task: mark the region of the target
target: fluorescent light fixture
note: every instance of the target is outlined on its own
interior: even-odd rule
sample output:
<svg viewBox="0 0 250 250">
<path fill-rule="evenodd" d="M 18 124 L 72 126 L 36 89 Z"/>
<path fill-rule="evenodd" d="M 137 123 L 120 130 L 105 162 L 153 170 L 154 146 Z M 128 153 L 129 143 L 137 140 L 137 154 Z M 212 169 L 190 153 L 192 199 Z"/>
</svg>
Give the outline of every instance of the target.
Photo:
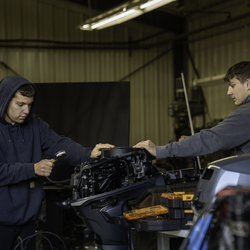
<svg viewBox="0 0 250 250">
<path fill-rule="evenodd" d="M 95 17 L 91 18 L 87 20 L 83 23 L 77 26 L 82 30 L 89 31 L 101 29 L 105 28 L 122 23 L 126 21 L 130 20 L 143 14 L 150 11 L 163 6 L 172 2 L 177 1 L 178 0 L 133 0 L 119 6 L 113 9 Z"/>
<path fill-rule="evenodd" d="M 122 18 L 123 18 L 134 13 L 137 10 L 132 9 L 128 11 L 126 11 L 124 12 L 119 14 L 106 19 L 102 21 L 98 22 L 97 23 L 92 25 L 91 28 L 94 29 L 98 28 L 99 27 L 104 26 L 104 25 L 117 20 L 120 19 L 121 22 Z"/>
<path fill-rule="evenodd" d="M 141 10 L 142 9 L 146 12 L 148 12 L 157 8 L 159 8 L 163 6 L 172 2 L 174 1 L 172 0 L 153 0 L 149 1 L 141 5 L 140 6 Z"/>
<path fill-rule="evenodd" d="M 152 1 L 154 0 L 150 1 L 149 1 L 141 5 L 140 8 L 143 9 L 153 5 L 159 2 L 162 2 L 162 0 L 158 0 Z"/>
</svg>

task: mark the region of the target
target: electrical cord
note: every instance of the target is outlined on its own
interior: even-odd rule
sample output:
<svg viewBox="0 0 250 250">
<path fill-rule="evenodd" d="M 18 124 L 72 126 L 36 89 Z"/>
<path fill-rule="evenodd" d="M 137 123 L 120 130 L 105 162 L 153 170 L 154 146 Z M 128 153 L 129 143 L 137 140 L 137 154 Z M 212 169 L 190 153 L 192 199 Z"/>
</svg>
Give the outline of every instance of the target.
<svg viewBox="0 0 250 250">
<path fill-rule="evenodd" d="M 55 249 L 52 245 L 49 239 L 42 234 L 49 234 L 56 237 L 57 238 L 61 241 L 63 245 L 65 250 L 67 250 L 67 248 L 63 240 L 57 235 L 51 232 L 45 231 L 37 233 L 36 233 L 30 236 L 25 238 L 25 239 L 20 238 L 22 237 L 18 237 L 20 241 L 20 243 L 19 243 L 15 246 L 14 250 L 18 250 L 17 249 L 20 245 L 21 249 L 22 250 L 26 250 L 26 248 L 31 238 L 38 236 L 41 236 L 48 241 L 49 244 L 51 249 L 53 250 Z M 27 241 L 25 245 L 25 247 L 23 243 L 26 241 Z M 37 248 L 36 250 L 38 250 Z"/>
<path fill-rule="evenodd" d="M 20 242 L 19 245 L 20 243 L 21 250 L 23 250 L 23 241 L 21 237 L 19 235 L 18 238 Z"/>
<path fill-rule="evenodd" d="M 52 250 L 56 249 L 52 245 L 48 238 L 44 236 L 41 237 L 47 240 L 51 249 Z M 26 245 L 28 245 L 27 243 Z M 28 242 L 27 242 L 28 243 Z M 37 250 L 38 250 L 38 249 Z"/>
<path fill-rule="evenodd" d="M 46 177 L 49 182 L 57 184 L 69 182 L 72 180 L 70 179 L 68 179 L 60 181 L 56 181 L 52 180 L 48 177 Z"/>
<path fill-rule="evenodd" d="M 41 237 L 47 240 L 50 246 L 50 247 L 52 250 L 55 249 L 52 245 L 48 238 L 44 236 Z M 40 247 L 40 246 L 42 242 L 39 243 L 38 248 L 36 250 L 43 249 L 43 246 Z M 28 245 L 28 244 L 25 244 Z M 27 243 L 28 243 L 28 242 Z"/>
</svg>

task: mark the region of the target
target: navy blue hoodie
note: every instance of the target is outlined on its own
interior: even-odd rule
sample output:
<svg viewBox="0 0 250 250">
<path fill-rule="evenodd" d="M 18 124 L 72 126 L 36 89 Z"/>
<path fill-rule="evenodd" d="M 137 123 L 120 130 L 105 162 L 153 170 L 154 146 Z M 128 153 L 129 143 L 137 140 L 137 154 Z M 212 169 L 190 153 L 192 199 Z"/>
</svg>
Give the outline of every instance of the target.
<svg viewBox="0 0 250 250">
<path fill-rule="evenodd" d="M 8 76 L 0 81 L 0 226 L 9 225 L 21 225 L 33 222 L 39 217 L 42 203 L 44 199 L 43 178 L 36 175 L 34 171 L 34 164 L 42 160 L 42 154 L 50 157 L 54 157 L 55 153 L 61 150 L 65 150 L 67 154 L 64 160 L 72 165 L 76 165 L 86 161 L 90 160 L 91 149 L 86 148 L 66 137 L 57 135 L 54 131 L 49 128 L 49 125 L 33 113 L 36 99 L 36 93 L 29 115 L 22 124 L 11 124 L 5 121 L 4 116 L 9 103 L 15 93 L 22 85 L 31 84 L 27 79 L 17 76 Z"/>
</svg>

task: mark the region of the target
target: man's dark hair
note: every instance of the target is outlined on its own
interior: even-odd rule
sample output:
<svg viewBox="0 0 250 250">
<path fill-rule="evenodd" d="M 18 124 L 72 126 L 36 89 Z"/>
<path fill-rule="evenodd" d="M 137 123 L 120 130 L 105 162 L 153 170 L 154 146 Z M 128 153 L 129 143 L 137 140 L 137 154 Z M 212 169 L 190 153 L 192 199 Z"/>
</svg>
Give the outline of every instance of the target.
<svg viewBox="0 0 250 250">
<path fill-rule="evenodd" d="M 234 77 L 239 80 L 242 84 L 248 79 L 250 79 L 250 61 L 243 61 L 236 64 L 229 68 L 224 78 L 225 83 L 226 82 L 230 82 L 230 80 L 234 78 Z"/>
<path fill-rule="evenodd" d="M 22 95 L 28 97 L 34 97 L 35 93 L 35 91 L 34 87 L 30 84 L 27 84 L 22 86 L 16 91 L 18 92 Z"/>
</svg>

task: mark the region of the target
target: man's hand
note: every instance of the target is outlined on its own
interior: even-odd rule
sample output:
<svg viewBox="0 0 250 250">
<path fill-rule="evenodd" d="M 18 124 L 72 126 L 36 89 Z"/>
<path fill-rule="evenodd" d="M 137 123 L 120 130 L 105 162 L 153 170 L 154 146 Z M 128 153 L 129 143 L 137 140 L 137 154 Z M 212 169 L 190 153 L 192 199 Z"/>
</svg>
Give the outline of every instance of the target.
<svg viewBox="0 0 250 250">
<path fill-rule="evenodd" d="M 101 154 L 101 149 L 109 148 L 113 148 L 116 146 L 109 144 L 103 144 L 99 143 L 99 145 L 98 143 L 92 151 L 90 157 L 93 158 L 99 157 Z"/>
<path fill-rule="evenodd" d="M 156 147 L 154 143 L 149 140 L 145 140 L 147 141 L 142 141 L 133 146 L 133 148 L 143 148 L 147 150 L 150 154 L 156 157 Z"/>
<path fill-rule="evenodd" d="M 51 160 L 45 159 L 39 162 L 34 164 L 34 170 L 36 175 L 41 176 L 46 176 L 46 177 L 50 175 L 54 166 L 54 162 L 53 164 L 52 159 Z"/>
<path fill-rule="evenodd" d="M 189 137 L 190 136 L 182 135 L 179 139 L 178 141 L 181 141 Z"/>
</svg>

